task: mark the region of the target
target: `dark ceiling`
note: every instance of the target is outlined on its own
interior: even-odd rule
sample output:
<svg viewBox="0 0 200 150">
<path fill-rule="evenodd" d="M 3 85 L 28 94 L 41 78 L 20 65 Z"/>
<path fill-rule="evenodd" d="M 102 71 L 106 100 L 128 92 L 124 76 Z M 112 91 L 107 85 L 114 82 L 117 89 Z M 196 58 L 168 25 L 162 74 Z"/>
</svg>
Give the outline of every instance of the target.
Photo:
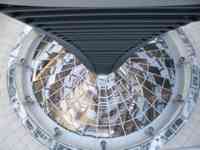
<svg viewBox="0 0 200 150">
<path fill-rule="evenodd" d="M 61 7 L 57 8 L 47 7 L 37 7 L 2 5 L 0 7 L 0 11 L 33 26 L 38 27 L 53 34 L 62 39 L 71 43 L 76 47 L 80 49 L 81 51 L 88 59 L 93 66 L 96 73 L 102 73 L 106 74 L 114 70 L 112 69 L 117 67 L 114 65 L 119 61 L 124 62 L 120 58 L 127 59 L 123 57 L 131 48 L 139 46 L 149 39 L 190 22 L 200 20 L 200 5 L 173 6 L 161 7 L 146 7 L 124 8 L 69 8 Z"/>
</svg>

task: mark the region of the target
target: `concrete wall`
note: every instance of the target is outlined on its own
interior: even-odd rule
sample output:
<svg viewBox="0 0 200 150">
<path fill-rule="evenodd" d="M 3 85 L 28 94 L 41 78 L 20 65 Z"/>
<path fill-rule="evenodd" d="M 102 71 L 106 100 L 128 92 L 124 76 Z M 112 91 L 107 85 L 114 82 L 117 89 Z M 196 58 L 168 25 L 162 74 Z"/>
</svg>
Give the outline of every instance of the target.
<svg viewBox="0 0 200 150">
<path fill-rule="evenodd" d="M 43 150 L 47 149 L 45 148 L 40 144 L 32 138 L 28 131 L 23 127 L 21 122 L 14 112 L 9 102 L 8 94 L 7 89 L 7 67 L 9 52 L 13 47 L 15 47 L 17 40 L 20 34 L 23 30 L 25 25 L 2 14 L 0 14 L 0 150 Z"/>
<path fill-rule="evenodd" d="M 192 115 L 186 124 L 181 130 L 168 144 L 164 146 L 163 150 L 176 150 L 173 148 L 178 148 L 181 150 L 187 149 L 188 150 L 200 150 L 200 141 L 200 100 L 199 100 L 196 106 Z M 184 30 L 186 34 L 193 46 L 197 51 L 197 55 L 200 61 L 200 22 L 195 22 L 197 23 L 192 23 L 184 27 Z M 179 48 L 184 48 L 184 43 L 182 43 L 178 40 L 175 41 L 175 42 Z M 199 146 L 196 148 L 192 148 L 192 146 Z"/>
</svg>

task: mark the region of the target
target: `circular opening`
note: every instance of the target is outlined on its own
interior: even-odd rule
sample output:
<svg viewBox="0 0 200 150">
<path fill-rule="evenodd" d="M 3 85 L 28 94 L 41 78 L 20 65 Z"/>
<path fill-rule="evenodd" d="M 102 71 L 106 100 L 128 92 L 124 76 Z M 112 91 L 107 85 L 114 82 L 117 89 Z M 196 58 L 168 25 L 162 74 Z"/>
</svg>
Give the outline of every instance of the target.
<svg viewBox="0 0 200 150">
<path fill-rule="evenodd" d="M 124 136 L 144 128 L 157 118 L 164 110 L 172 95 L 175 81 L 175 67 L 173 59 L 168 54 L 166 50 L 158 40 L 153 40 L 143 47 L 136 50 L 117 71 L 106 75 L 97 75 L 91 72 L 72 54 L 54 41 L 52 45 L 51 50 L 43 51 L 40 53 L 36 52 L 33 59 L 34 71 L 32 75 L 33 91 L 41 107 L 47 115 L 60 125 L 66 129 L 81 135 L 97 137 L 115 137 Z M 45 43 L 43 43 L 40 46 L 46 47 Z"/>
</svg>

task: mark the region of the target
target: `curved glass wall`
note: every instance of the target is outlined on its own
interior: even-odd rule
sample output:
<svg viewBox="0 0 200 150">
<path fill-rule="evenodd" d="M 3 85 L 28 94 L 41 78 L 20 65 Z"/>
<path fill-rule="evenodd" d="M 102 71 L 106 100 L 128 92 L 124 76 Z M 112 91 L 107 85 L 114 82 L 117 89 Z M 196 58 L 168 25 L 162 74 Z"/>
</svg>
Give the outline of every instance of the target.
<svg viewBox="0 0 200 150">
<path fill-rule="evenodd" d="M 65 128 L 81 135 L 84 135 L 98 137 L 115 137 L 127 135 L 147 126 L 159 116 L 165 108 L 173 92 L 175 72 L 174 60 L 170 57 L 157 39 L 154 40 L 150 42 L 144 47 L 137 50 L 117 71 L 107 75 L 97 75 L 87 70 L 87 68 L 72 54 L 54 42 L 42 42 L 39 46 L 46 50 L 40 53 L 36 53 L 33 60 L 34 72 L 32 78 L 34 92 L 38 101 L 45 112 L 49 116 L 59 124 Z"/>
</svg>

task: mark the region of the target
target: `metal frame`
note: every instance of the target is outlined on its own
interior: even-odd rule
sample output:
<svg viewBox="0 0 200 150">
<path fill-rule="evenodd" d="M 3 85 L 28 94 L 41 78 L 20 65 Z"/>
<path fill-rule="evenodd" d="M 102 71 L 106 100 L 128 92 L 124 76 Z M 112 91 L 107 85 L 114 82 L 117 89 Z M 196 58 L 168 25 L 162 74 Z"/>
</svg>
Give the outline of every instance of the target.
<svg viewBox="0 0 200 150">
<path fill-rule="evenodd" d="M 85 137 L 79 136 L 66 130 L 59 126 L 57 124 L 44 114 L 40 107 L 36 102 L 34 95 L 32 93 L 32 89 L 30 79 L 29 80 L 30 73 L 27 69 L 23 64 L 16 65 L 16 83 L 18 88 L 17 93 L 18 97 L 17 102 L 26 110 L 27 116 L 23 121 L 28 128 L 27 121 L 29 121 L 29 126 L 31 122 L 32 124 L 31 134 L 38 134 L 41 142 L 51 149 L 57 150 L 58 146 L 68 147 L 72 149 L 83 149 L 91 150 L 93 149 L 102 150 L 102 140 L 106 141 L 106 149 L 114 150 L 119 149 L 136 149 L 139 147 L 144 147 L 150 145 L 155 140 L 160 140 L 164 138 L 166 142 L 172 138 L 174 134 L 183 126 L 185 118 L 187 121 L 187 117 L 182 114 L 183 107 L 187 107 L 182 103 L 177 103 L 173 100 L 177 93 L 182 93 L 185 88 L 187 92 L 183 94 L 186 104 L 188 98 L 187 98 L 190 86 L 190 82 L 184 83 L 186 74 L 191 74 L 191 66 L 187 64 L 177 68 L 176 81 L 176 92 L 165 110 L 158 119 L 157 119 L 148 126 L 142 130 L 124 137 L 109 139 L 102 138 L 98 139 L 89 137 Z M 25 59 L 25 63 L 27 64 L 31 63 L 31 58 L 34 51 L 35 43 L 32 43 L 32 46 L 27 48 L 23 47 L 20 51 L 20 55 L 17 60 Z M 168 131 L 172 126 L 178 118 L 182 118 L 183 122 L 172 132 L 175 132 L 168 137 Z M 148 127 L 153 127 L 157 131 L 154 137 L 150 137 L 144 133 Z M 24 98 L 28 95 L 30 96 L 34 103 L 30 105 Z M 54 137 L 54 129 L 58 128 L 61 132 L 60 136 Z M 174 57 L 180 56 L 179 52 L 169 49 L 172 53 L 170 54 Z M 31 33 L 28 37 L 32 37 Z M 40 132 L 40 134 L 37 133 Z"/>
</svg>

